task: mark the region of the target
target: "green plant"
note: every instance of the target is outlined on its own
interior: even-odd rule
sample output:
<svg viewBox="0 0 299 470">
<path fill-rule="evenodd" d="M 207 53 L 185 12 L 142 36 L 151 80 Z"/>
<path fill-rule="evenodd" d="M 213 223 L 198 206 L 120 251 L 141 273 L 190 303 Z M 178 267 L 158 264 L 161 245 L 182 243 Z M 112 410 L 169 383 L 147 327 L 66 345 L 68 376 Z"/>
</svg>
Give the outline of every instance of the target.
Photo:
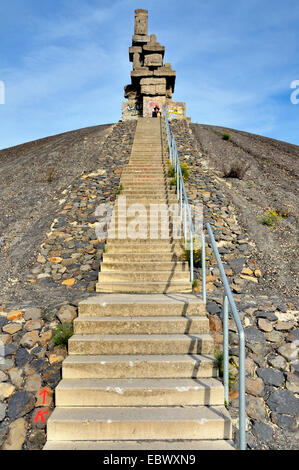
<svg viewBox="0 0 299 470">
<path fill-rule="evenodd" d="M 263 225 L 266 225 L 273 229 L 276 223 L 280 218 L 279 214 L 276 211 L 272 210 L 268 210 L 266 213 L 260 220 Z"/>
<path fill-rule="evenodd" d="M 228 140 L 227 141 L 231 139 L 232 135 L 229 133 L 223 133 L 222 135 L 222 139 L 224 140 Z"/>
<path fill-rule="evenodd" d="M 181 163 L 181 170 L 184 183 L 189 177 L 190 173 L 190 167 L 188 163 Z"/>
<path fill-rule="evenodd" d="M 172 178 L 170 181 L 170 186 L 175 186 L 176 188 L 177 184 L 177 179 L 176 178 Z"/>
<path fill-rule="evenodd" d="M 201 248 L 199 248 L 194 250 L 193 251 L 193 263 L 195 268 L 197 268 L 201 267 L 202 261 L 201 252 Z M 190 261 L 190 249 L 184 248 L 183 259 L 185 261 L 191 262 Z"/>
<path fill-rule="evenodd" d="M 176 186 L 177 184 L 177 175 L 174 169 L 169 162 L 169 167 L 167 175 L 170 178 L 172 178 L 170 182 L 171 187 L 172 186 Z M 182 177 L 184 182 L 187 181 L 188 178 L 190 174 L 190 168 L 188 163 L 181 163 L 181 169 Z"/>
<path fill-rule="evenodd" d="M 121 183 L 120 185 L 116 191 L 114 193 L 114 197 L 115 197 L 120 194 L 121 194 L 121 193 L 123 190 L 123 186 Z"/>
<path fill-rule="evenodd" d="M 171 178 L 174 178 L 175 174 L 174 168 L 169 164 L 169 168 L 168 171 L 167 176 Z"/>
<path fill-rule="evenodd" d="M 217 367 L 219 372 L 219 377 L 223 378 L 223 367 L 224 355 L 223 351 L 219 350 L 216 350 L 214 354 L 216 362 Z M 235 363 L 232 358 L 229 358 L 229 389 L 237 380 L 237 375 L 233 373 L 233 368 L 238 367 Z"/>
<path fill-rule="evenodd" d="M 59 325 L 53 332 L 52 341 L 55 345 L 60 346 L 67 346 L 69 338 L 73 335 L 73 327 L 71 323 L 66 323 Z"/>
<path fill-rule="evenodd" d="M 196 288 L 198 285 L 198 279 L 194 279 L 192 283 L 192 288 Z"/>
</svg>

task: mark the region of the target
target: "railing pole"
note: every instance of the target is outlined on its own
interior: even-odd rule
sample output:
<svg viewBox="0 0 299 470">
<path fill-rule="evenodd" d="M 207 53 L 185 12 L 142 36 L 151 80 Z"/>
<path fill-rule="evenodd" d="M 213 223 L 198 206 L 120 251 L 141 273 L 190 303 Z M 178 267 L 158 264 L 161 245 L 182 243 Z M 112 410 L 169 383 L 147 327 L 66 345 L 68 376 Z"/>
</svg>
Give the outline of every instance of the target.
<svg viewBox="0 0 299 470">
<path fill-rule="evenodd" d="M 180 173 L 180 179 L 179 177 L 180 181 L 180 214 L 182 220 L 182 185 L 183 183 L 182 176 Z"/>
<path fill-rule="evenodd" d="M 186 202 L 184 202 L 184 236 L 185 244 L 186 246 L 187 236 L 187 211 Z"/>
<path fill-rule="evenodd" d="M 190 279 L 191 283 L 193 283 L 194 277 L 194 268 L 193 263 L 194 265 L 193 254 L 193 234 L 191 224 L 190 227 Z"/>
<path fill-rule="evenodd" d="M 223 302 L 223 370 L 224 392 L 224 396 L 225 404 L 229 404 L 229 356 L 228 351 L 229 347 L 228 332 L 228 299 L 226 295 L 224 295 Z"/>
<path fill-rule="evenodd" d="M 206 234 L 202 233 L 202 247 L 201 252 L 202 270 L 202 293 L 203 301 L 206 305 L 206 263 L 205 244 L 205 235 Z"/>
<path fill-rule="evenodd" d="M 180 193 L 179 192 L 180 185 L 180 181 L 178 167 L 178 163 L 177 152 L 176 155 L 176 169 L 177 185 L 177 198 L 179 202 Z"/>
<path fill-rule="evenodd" d="M 239 336 L 239 430 L 240 450 L 246 450 L 246 415 L 245 411 L 246 407 L 245 396 L 245 337 L 244 332 L 241 332 Z"/>
<path fill-rule="evenodd" d="M 225 291 L 223 302 L 223 343 L 224 354 L 225 356 L 227 350 L 227 361 L 224 356 L 224 371 L 225 373 L 225 362 L 228 363 L 228 308 L 226 308 L 226 304 L 230 303 L 231 312 L 238 330 L 239 336 L 239 434 L 240 450 L 245 450 L 247 445 L 246 442 L 246 409 L 245 386 L 245 334 L 230 288 L 220 257 L 216 242 L 215 241 L 212 230 L 209 223 L 206 224 L 210 238 L 212 247 L 215 255 Z M 226 397 L 229 395 L 226 392 Z"/>
</svg>

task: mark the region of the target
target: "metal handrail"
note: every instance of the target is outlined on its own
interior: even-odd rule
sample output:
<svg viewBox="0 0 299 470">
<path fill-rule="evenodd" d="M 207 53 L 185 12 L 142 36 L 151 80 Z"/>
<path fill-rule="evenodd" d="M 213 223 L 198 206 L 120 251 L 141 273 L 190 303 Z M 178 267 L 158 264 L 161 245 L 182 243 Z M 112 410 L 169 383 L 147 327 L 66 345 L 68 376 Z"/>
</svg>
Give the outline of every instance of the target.
<svg viewBox="0 0 299 470">
<path fill-rule="evenodd" d="M 174 136 L 171 132 L 167 112 L 166 105 L 164 105 L 164 120 L 166 129 L 166 133 L 169 151 L 169 158 L 177 179 L 176 192 L 177 190 L 177 197 L 180 206 L 179 215 L 183 223 L 183 229 L 185 244 L 189 241 L 190 245 L 190 280 L 193 284 L 194 278 L 194 234 L 195 232 L 191 214 L 190 206 L 188 200 L 183 179 L 179 157 Z M 206 286 L 205 263 L 205 236 L 202 232 L 201 243 L 202 241 L 202 294 L 204 303 L 206 303 Z"/>
<path fill-rule="evenodd" d="M 224 288 L 223 305 L 223 371 L 224 393 L 225 403 L 229 402 L 229 332 L 228 328 L 229 310 L 229 305 L 239 334 L 239 444 L 240 450 L 246 450 L 246 414 L 245 391 L 245 334 L 222 263 L 216 242 L 215 241 L 212 229 L 209 223 L 206 223 L 213 251 L 215 255 L 222 280 Z M 170 162 L 175 171 L 177 179 L 177 197 L 180 202 L 180 215 L 183 222 L 185 243 L 187 240 L 187 216 L 188 216 L 190 239 L 190 272 L 191 282 L 193 282 L 193 246 L 194 226 L 192 220 L 190 208 L 187 197 L 174 135 L 171 133 L 167 113 L 166 104 L 164 107 L 164 119 L 169 150 Z M 202 250 L 201 254 L 202 262 L 202 292 L 203 300 L 206 304 L 206 265 L 205 242 L 205 236 L 202 232 Z M 184 217 L 183 214 L 183 205 L 184 207 Z"/>
<path fill-rule="evenodd" d="M 222 280 L 224 288 L 223 305 L 223 377 L 225 401 L 227 404 L 229 400 L 229 332 L 228 328 L 229 308 L 230 307 L 239 335 L 239 432 L 240 450 L 246 450 L 246 415 L 245 392 L 245 334 L 226 275 L 221 260 L 217 245 L 215 241 L 212 229 L 209 223 L 206 223 L 213 251 L 215 255 Z"/>
</svg>

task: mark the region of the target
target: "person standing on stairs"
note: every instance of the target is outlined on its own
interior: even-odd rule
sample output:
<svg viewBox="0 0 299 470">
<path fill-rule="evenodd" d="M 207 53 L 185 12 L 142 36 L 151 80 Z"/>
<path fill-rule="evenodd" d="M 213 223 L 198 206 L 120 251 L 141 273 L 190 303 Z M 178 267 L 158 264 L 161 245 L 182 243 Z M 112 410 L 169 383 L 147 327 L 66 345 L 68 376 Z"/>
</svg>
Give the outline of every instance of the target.
<svg viewBox="0 0 299 470">
<path fill-rule="evenodd" d="M 160 109 L 156 104 L 155 106 L 152 113 L 152 117 L 155 118 L 159 115 L 157 114 L 160 113 Z"/>
</svg>

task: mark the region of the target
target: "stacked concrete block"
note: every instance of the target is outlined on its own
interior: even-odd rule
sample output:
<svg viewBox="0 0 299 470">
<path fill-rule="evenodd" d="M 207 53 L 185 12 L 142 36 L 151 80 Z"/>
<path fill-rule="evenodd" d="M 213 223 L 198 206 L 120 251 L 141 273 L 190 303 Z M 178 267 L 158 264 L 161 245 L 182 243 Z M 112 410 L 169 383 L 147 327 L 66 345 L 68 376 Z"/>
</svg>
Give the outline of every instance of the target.
<svg viewBox="0 0 299 470">
<path fill-rule="evenodd" d="M 154 106 L 158 106 L 162 110 L 163 105 L 171 100 L 175 85 L 176 72 L 171 67 L 170 63 L 163 63 L 165 51 L 165 47 L 158 42 L 154 34 L 148 36 L 148 11 L 143 9 L 137 9 L 135 12 L 135 25 L 134 34 L 132 38 L 132 45 L 129 49 L 129 58 L 133 65 L 133 69 L 131 72 L 131 84 L 124 86 L 124 95 L 127 101 L 123 102 L 122 117 L 123 120 L 134 119 L 141 117 L 151 117 Z"/>
</svg>

